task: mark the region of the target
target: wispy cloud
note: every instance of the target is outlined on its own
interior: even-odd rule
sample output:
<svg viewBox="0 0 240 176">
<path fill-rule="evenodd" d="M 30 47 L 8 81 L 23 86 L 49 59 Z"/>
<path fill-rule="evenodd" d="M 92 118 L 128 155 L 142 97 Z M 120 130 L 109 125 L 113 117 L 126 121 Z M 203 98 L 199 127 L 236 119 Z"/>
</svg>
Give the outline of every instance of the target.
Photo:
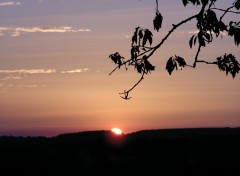
<svg viewBox="0 0 240 176">
<path fill-rule="evenodd" d="M 89 68 L 79 69 L 81 68 L 72 70 L 61 71 L 62 74 L 65 74 L 70 73 L 68 74 L 75 73 L 79 73 L 86 72 L 90 69 Z"/>
<path fill-rule="evenodd" d="M 199 32 L 199 30 L 194 30 L 196 31 L 189 31 L 188 34 L 198 34 Z M 227 34 L 225 32 L 221 31 L 220 30 L 220 35 L 226 36 L 225 35 Z M 209 32 L 208 31 L 208 33 L 209 33 Z"/>
<path fill-rule="evenodd" d="M 1 79 L 0 78 L 1 81 L 12 80 L 19 80 L 23 78 L 19 76 L 7 76 L 5 77 Z"/>
<path fill-rule="evenodd" d="M 23 85 L 19 85 L 16 87 L 23 88 L 33 88 L 42 87 L 43 88 L 47 86 L 44 84 L 37 84 L 25 85 L 21 84 Z"/>
<path fill-rule="evenodd" d="M 0 70 L 0 74 L 15 74 L 13 73 L 18 74 L 49 74 L 56 73 L 56 69 L 18 69 L 20 70 L 16 69 L 18 70 Z"/>
<path fill-rule="evenodd" d="M 9 1 L 5 2 L 0 2 L 0 7 L 3 6 L 8 6 L 21 5 L 21 2 L 16 2 Z"/>
<path fill-rule="evenodd" d="M 0 93 L 5 93 L 5 92 L 17 90 L 27 88 L 44 88 L 48 85 L 44 84 L 30 84 L 25 81 L 30 77 L 32 77 L 29 75 L 43 75 L 58 74 L 59 76 L 65 74 L 80 74 L 88 72 L 91 69 L 87 68 L 80 68 L 64 70 L 59 70 L 52 68 L 49 68 L 45 69 L 11 69 L 13 70 L 8 69 L 4 70 L 0 70 Z"/>
<path fill-rule="evenodd" d="M 51 27 L 41 27 L 35 26 L 37 27 L 0 27 L 0 36 L 8 34 L 13 37 L 17 37 L 21 35 L 21 34 L 28 33 L 68 33 L 75 32 L 73 33 L 82 32 L 91 32 L 91 29 L 85 28 L 74 29 L 73 27 L 69 26 Z"/>
</svg>

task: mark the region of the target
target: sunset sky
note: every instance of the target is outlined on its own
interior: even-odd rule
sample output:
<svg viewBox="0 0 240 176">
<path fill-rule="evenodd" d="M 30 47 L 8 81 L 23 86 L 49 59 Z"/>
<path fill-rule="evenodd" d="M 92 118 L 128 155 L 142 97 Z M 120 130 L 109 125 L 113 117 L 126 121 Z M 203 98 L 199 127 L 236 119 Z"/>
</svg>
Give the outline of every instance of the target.
<svg viewBox="0 0 240 176">
<path fill-rule="evenodd" d="M 197 48 L 189 49 L 188 41 L 196 30 L 195 20 L 179 28 L 153 56 L 150 61 L 157 68 L 131 93 L 132 99 L 128 101 L 123 100 L 118 93 L 133 86 L 138 80 L 140 76 L 135 70 L 117 70 L 112 76 L 108 76 L 115 66 L 107 56 L 117 51 L 126 58 L 130 57 L 131 38 L 136 26 L 153 30 L 152 22 L 155 14 L 155 0 L 37 0 L 0 0 L 0 135 L 38 135 L 53 136 L 57 134 L 90 130 L 108 130 L 114 127 L 120 127 L 124 133 L 147 129 L 185 128 L 198 127 L 240 127 L 240 74 L 233 79 L 231 75 L 227 76 L 214 65 L 199 64 L 196 69 L 188 68 L 181 71 L 174 71 L 170 77 L 165 69 L 165 64 L 168 58 L 176 54 L 185 58 L 188 64 L 192 64 Z M 157 45 L 161 38 L 165 36 L 172 26 L 186 18 L 197 13 L 198 7 L 189 6 L 184 7 L 181 0 L 174 0 L 166 1 L 160 0 L 159 9 L 164 18 L 163 27 L 159 33 L 154 32 L 153 45 Z M 210 61 L 226 53 L 233 53 L 240 63 L 240 48 L 235 46 L 232 38 L 222 33 L 222 38 L 216 39 L 207 48 L 203 48 L 199 57 Z M 232 1 L 222 1 L 220 7 L 231 5 Z M 227 15 L 223 20 L 236 19 L 235 15 Z"/>
</svg>

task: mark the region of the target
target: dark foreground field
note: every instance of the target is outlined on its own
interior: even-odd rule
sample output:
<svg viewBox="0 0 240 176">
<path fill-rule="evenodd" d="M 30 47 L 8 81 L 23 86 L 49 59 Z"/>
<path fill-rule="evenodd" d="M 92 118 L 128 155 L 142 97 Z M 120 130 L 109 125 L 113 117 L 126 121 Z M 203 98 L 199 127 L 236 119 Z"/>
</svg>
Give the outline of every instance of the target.
<svg viewBox="0 0 240 176">
<path fill-rule="evenodd" d="M 219 176 L 240 175 L 240 128 L 216 128 L 212 129 L 186 129 L 164 130 L 152 130 L 144 131 L 118 136 L 113 135 L 110 131 L 95 131 L 61 135 L 52 138 L 36 137 L 29 137 L 25 138 L 19 137 L 0 137 L 0 175 L 5 176 L 9 175 L 13 176 L 17 175 L 30 176 L 67 175 L 65 176 L 82 175 L 134 175 L 192 175 L 194 176 L 215 175 Z"/>
</svg>

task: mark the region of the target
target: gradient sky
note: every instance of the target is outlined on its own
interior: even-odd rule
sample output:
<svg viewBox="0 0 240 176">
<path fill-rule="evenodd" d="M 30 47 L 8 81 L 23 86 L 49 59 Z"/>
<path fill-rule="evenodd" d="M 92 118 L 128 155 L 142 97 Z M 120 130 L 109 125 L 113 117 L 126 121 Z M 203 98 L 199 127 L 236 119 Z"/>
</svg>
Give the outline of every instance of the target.
<svg viewBox="0 0 240 176">
<path fill-rule="evenodd" d="M 131 38 L 136 26 L 153 30 L 152 23 L 155 13 L 155 0 L 99 0 L 0 0 L 0 135 L 40 135 L 51 136 L 63 133 L 90 130 L 107 130 L 113 127 L 119 127 L 126 133 L 146 129 L 184 128 L 195 127 L 240 127 L 240 79 L 238 74 L 234 80 L 231 76 L 225 76 L 225 72 L 220 72 L 216 66 L 199 64 L 196 69 L 188 68 L 184 70 L 175 72 L 170 77 L 165 69 L 165 63 L 170 56 L 176 54 L 186 58 L 188 64 L 192 64 L 196 49 L 190 49 L 188 43 L 195 30 L 195 21 L 178 28 L 161 49 L 157 51 L 151 59 L 151 63 L 156 66 L 156 70 L 143 81 L 131 94 L 133 98 L 128 101 L 121 99 L 118 93 L 130 87 L 138 80 L 140 75 L 133 70 L 118 70 L 111 76 L 107 75 L 114 69 L 114 64 L 108 59 L 109 55 L 117 51 L 128 59 L 130 54 Z M 159 1 L 160 9 L 164 17 L 163 27 L 159 33 L 154 32 L 154 44 L 157 44 L 160 40 L 174 24 L 197 12 L 197 8 L 190 5 L 184 8 L 181 0 Z M 239 48 L 235 46 L 232 38 L 223 34 L 223 40 L 217 39 L 200 53 L 200 58 L 212 60 L 226 53 L 233 53 L 239 61 L 240 55 Z M 229 15 L 225 19 L 236 18 L 235 16 Z"/>
</svg>

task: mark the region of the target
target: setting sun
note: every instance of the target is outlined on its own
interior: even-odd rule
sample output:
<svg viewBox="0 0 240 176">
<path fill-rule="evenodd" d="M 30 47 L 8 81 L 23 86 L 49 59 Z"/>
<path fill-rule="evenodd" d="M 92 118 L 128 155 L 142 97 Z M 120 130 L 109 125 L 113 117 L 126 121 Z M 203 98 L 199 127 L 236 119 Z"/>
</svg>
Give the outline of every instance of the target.
<svg viewBox="0 0 240 176">
<path fill-rule="evenodd" d="M 122 134 L 122 130 L 118 128 L 112 128 L 111 131 L 117 135 L 121 135 Z"/>
</svg>

